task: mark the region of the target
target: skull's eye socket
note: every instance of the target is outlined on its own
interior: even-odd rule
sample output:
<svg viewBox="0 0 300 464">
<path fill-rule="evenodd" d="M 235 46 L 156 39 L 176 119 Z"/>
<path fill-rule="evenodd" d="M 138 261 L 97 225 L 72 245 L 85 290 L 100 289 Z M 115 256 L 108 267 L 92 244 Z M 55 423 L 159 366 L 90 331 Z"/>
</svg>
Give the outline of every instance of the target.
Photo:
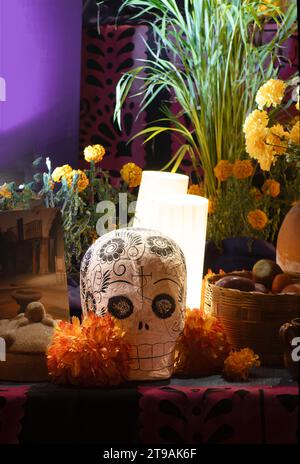
<svg viewBox="0 0 300 464">
<path fill-rule="evenodd" d="M 125 296 L 114 296 L 109 299 L 108 304 L 108 310 L 112 315 L 118 319 L 123 319 L 127 318 L 132 314 L 133 310 L 133 305 L 130 299 Z"/>
<path fill-rule="evenodd" d="M 175 301 L 170 295 L 166 294 L 159 294 L 153 299 L 152 304 L 152 309 L 156 316 L 162 319 L 165 319 L 171 317 L 171 316 L 175 310 L 176 306 Z"/>
</svg>

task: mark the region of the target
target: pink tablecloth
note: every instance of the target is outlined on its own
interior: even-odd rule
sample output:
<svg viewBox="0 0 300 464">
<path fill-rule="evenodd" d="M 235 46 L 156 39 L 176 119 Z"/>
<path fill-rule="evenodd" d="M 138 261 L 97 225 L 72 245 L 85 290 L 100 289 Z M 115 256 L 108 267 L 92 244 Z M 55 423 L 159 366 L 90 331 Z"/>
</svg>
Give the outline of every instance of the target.
<svg viewBox="0 0 300 464">
<path fill-rule="evenodd" d="M 143 443 L 176 444 L 199 444 L 203 443 L 212 444 L 222 443 L 235 444 L 291 444 L 297 442 L 298 411 L 298 390 L 297 386 L 273 387 L 207 387 L 165 386 L 161 387 L 139 387 L 140 399 L 140 438 Z"/>
<path fill-rule="evenodd" d="M 26 396 L 30 387 L 22 385 L 21 386 L 5 387 L 0 387 L 0 444 L 15 444 L 19 443 L 18 436 L 22 428 L 21 421 L 24 415 L 24 406 L 26 402 Z"/>
</svg>

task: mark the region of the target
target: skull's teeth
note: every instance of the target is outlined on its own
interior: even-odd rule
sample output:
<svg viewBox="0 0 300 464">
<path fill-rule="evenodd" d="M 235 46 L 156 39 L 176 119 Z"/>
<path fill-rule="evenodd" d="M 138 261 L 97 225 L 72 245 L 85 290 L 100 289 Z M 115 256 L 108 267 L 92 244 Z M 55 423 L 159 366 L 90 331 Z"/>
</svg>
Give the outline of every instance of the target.
<svg viewBox="0 0 300 464">
<path fill-rule="evenodd" d="M 152 358 L 153 354 L 152 353 L 152 345 L 144 344 L 138 346 L 138 356 L 140 359 L 147 358 Z"/>
<path fill-rule="evenodd" d="M 164 344 L 164 354 L 166 355 L 171 353 L 174 349 L 174 342 L 168 342 Z"/>
<path fill-rule="evenodd" d="M 147 359 L 139 359 L 139 362 L 140 370 L 147 371 L 151 371 L 153 368 L 153 359 L 151 358 Z"/>
<path fill-rule="evenodd" d="M 164 344 L 162 343 L 158 343 L 153 345 L 153 357 L 161 356 L 164 355 L 165 351 L 164 350 Z"/>
<path fill-rule="evenodd" d="M 130 357 L 133 358 L 137 358 L 138 356 L 138 347 L 134 345 L 133 344 L 130 348 Z"/>
<path fill-rule="evenodd" d="M 164 344 L 158 343 L 152 345 L 148 344 L 144 344 L 136 346 L 131 346 L 131 370 L 137 370 L 139 369 L 143 371 L 160 370 L 163 368 L 172 364 L 172 360 L 174 348 L 174 342 L 168 342 Z"/>
<path fill-rule="evenodd" d="M 162 362 L 164 359 L 164 357 L 162 356 L 158 356 L 160 357 L 153 358 L 153 370 L 160 370 L 162 367 Z"/>
<path fill-rule="evenodd" d="M 130 368 L 133 370 L 138 370 L 139 368 L 139 359 L 137 358 L 132 358 L 130 364 Z"/>
</svg>

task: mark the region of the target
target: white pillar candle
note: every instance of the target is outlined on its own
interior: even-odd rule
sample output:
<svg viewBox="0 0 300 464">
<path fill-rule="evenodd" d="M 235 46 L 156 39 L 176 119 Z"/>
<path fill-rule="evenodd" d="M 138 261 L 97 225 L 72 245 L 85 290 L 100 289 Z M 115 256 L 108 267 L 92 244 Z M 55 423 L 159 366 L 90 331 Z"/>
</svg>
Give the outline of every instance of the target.
<svg viewBox="0 0 300 464">
<path fill-rule="evenodd" d="M 187 307 L 192 308 L 199 308 L 200 306 L 205 247 L 207 221 L 208 207 L 208 199 L 199 196 L 186 194 L 175 194 L 173 195 L 153 196 L 152 201 L 152 206 L 150 210 L 152 228 L 159 230 L 175 240 L 181 248 L 186 258 L 187 270 Z"/>
<path fill-rule="evenodd" d="M 154 171 L 143 171 L 141 183 L 138 196 L 133 224 L 136 227 L 140 227 L 153 228 L 152 219 L 150 209 L 152 206 L 152 201 L 153 195 L 158 194 L 163 196 L 177 194 L 183 194 L 187 193 L 189 178 L 185 175 L 174 173 Z"/>
</svg>

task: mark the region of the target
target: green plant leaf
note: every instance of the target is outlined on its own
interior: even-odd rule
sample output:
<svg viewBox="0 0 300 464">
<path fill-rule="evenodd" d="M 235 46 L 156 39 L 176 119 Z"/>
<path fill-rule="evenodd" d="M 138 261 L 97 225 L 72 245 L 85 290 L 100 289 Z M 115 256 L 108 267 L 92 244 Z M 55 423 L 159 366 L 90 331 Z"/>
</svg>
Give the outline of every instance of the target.
<svg viewBox="0 0 300 464">
<path fill-rule="evenodd" d="M 32 164 L 33 164 L 34 167 L 38 167 L 41 163 L 43 159 L 43 157 L 39 157 L 35 159 Z"/>
</svg>

